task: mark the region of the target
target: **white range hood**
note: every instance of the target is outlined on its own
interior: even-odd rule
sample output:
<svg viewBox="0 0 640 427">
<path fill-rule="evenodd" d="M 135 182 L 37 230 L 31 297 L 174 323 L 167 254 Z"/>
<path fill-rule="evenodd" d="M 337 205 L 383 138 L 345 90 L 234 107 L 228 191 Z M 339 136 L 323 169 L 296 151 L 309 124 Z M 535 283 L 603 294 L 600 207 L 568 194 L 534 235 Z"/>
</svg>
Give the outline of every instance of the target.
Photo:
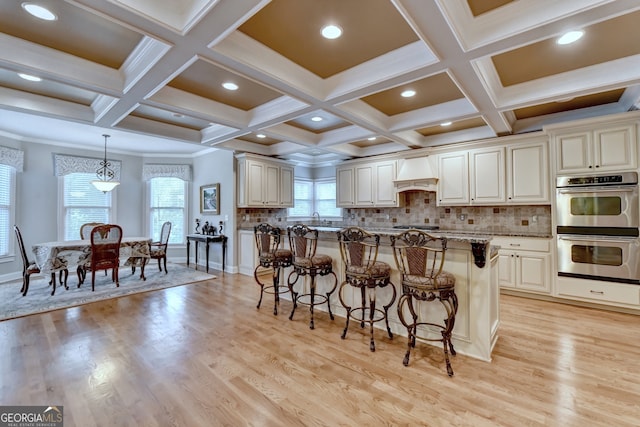
<svg viewBox="0 0 640 427">
<path fill-rule="evenodd" d="M 426 191 L 435 192 L 437 189 L 437 184 L 438 178 L 434 172 L 434 168 L 431 164 L 429 156 L 420 157 L 405 159 L 399 161 L 399 169 L 397 178 L 393 181 L 397 192 L 410 191 Z"/>
</svg>

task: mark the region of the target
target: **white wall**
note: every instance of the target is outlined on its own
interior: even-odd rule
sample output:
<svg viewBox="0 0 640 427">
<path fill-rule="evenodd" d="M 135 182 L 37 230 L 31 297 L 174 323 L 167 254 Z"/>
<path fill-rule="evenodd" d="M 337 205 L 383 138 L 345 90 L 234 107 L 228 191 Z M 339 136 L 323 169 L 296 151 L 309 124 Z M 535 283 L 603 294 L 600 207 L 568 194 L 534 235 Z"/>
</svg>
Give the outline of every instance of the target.
<svg viewBox="0 0 640 427">
<path fill-rule="evenodd" d="M 226 260 L 226 270 L 232 272 L 237 271 L 235 235 L 236 235 L 235 211 L 236 201 L 236 181 L 235 160 L 233 152 L 225 150 L 218 150 L 193 159 L 193 183 L 191 205 L 189 220 L 189 233 L 193 233 L 195 229 L 195 218 L 199 218 L 202 226 L 206 220 L 217 227 L 220 221 L 224 221 L 224 233 L 228 238 Z M 200 213 L 200 202 L 199 198 L 200 186 L 215 183 L 220 183 L 220 215 L 204 215 Z M 210 247 L 210 265 L 221 262 L 221 246 L 213 243 Z M 201 263 L 204 263 L 204 248 L 199 252 Z M 193 247 L 191 253 L 193 257 Z"/>
</svg>

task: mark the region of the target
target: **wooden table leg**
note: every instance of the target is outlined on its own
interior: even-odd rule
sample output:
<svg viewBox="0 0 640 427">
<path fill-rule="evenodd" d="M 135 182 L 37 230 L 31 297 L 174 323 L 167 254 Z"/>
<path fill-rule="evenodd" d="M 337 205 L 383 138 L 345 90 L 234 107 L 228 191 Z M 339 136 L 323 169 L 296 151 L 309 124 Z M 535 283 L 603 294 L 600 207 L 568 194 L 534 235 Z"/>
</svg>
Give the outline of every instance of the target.
<svg viewBox="0 0 640 427">
<path fill-rule="evenodd" d="M 144 281 L 146 281 L 146 278 L 144 274 L 145 267 L 147 259 L 147 258 L 142 257 L 141 260 L 141 273 L 140 278 Z"/>
</svg>

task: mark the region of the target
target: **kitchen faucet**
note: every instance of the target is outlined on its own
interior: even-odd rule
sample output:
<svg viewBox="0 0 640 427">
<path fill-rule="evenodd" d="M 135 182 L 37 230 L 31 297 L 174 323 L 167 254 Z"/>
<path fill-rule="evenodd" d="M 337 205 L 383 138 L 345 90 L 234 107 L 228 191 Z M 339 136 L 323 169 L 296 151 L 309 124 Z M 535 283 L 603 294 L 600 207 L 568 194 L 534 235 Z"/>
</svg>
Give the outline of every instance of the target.
<svg viewBox="0 0 640 427">
<path fill-rule="evenodd" d="M 318 223 L 322 223 L 321 222 L 319 211 L 318 213 L 317 211 L 312 213 L 312 220 L 316 215 L 317 217 L 317 219 Z"/>
</svg>

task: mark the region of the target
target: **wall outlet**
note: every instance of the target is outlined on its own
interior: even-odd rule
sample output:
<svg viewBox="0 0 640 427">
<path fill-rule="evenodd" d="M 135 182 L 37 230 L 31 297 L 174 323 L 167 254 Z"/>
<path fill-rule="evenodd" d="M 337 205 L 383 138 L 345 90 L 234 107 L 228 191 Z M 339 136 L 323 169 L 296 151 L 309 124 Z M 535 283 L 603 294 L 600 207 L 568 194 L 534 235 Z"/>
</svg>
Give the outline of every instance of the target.
<svg viewBox="0 0 640 427">
<path fill-rule="evenodd" d="M 534 223 L 537 223 L 538 221 L 538 217 L 537 215 L 533 215 L 531 220 L 533 224 Z"/>
<path fill-rule="evenodd" d="M 463 221 L 467 219 L 467 214 L 460 214 L 459 216 L 459 220 Z"/>
</svg>

